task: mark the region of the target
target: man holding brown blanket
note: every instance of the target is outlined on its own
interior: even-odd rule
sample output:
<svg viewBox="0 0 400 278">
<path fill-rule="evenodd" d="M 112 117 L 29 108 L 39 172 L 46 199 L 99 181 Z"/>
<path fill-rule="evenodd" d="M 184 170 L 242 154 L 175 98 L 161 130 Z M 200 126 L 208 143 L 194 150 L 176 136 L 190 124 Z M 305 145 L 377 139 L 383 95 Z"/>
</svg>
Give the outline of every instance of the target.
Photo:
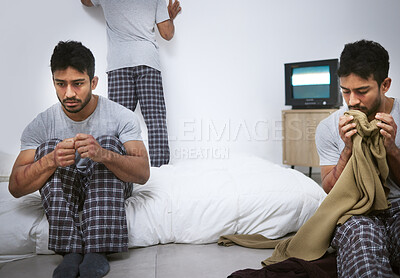
<svg viewBox="0 0 400 278">
<path fill-rule="evenodd" d="M 381 180 L 387 197 L 389 208 L 366 213 L 360 215 L 354 214 L 341 225 L 337 225 L 334 231 L 331 244 L 337 251 L 337 268 L 339 277 L 393 277 L 393 269 L 400 268 L 400 157 L 400 137 L 396 123 L 400 123 L 400 103 L 398 99 L 392 98 L 386 96 L 391 84 L 391 80 L 388 76 L 389 64 L 389 56 L 386 50 L 379 44 L 375 42 L 362 40 L 346 45 L 341 55 L 338 73 L 343 96 L 347 105 L 321 122 L 317 129 L 316 136 L 316 143 L 320 159 L 322 182 L 322 186 L 327 193 L 331 192 L 344 171 L 354 153 L 354 138 L 358 131 L 354 117 L 345 111 L 358 110 L 366 114 L 369 122 L 374 121 L 382 139 L 387 164 L 388 174 L 386 181 Z M 383 179 L 382 173 L 377 174 Z M 347 190 L 344 185 L 343 191 Z"/>
<path fill-rule="evenodd" d="M 324 189 L 328 194 L 315 213 L 292 237 L 273 242 L 259 235 L 235 236 L 222 236 L 218 244 L 228 246 L 233 242 L 247 247 L 276 245 L 273 254 L 261 263 L 267 268 L 254 272 L 250 269 L 233 273 L 231 277 L 267 277 L 268 271 L 275 274 L 276 270 L 286 270 L 297 277 L 303 277 L 301 273 L 308 273 L 309 277 L 323 277 L 320 275 L 310 274 L 309 270 L 315 269 L 312 263 L 318 263 L 319 259 L 324 257 L 330 245 L 336 249 L 337 276 L 346 278 L 353 277 L 393 277 L 394 272 L 399 273 L 400 266 L 400 136 L 396 123 L 400 123 L 400 101 L 386 96 L 392 82 L 388 76 L 389 64 L 389 53 L 378 43 L 364 40 L 346 45 L 341 55 L 338 74 L 343 95 L 346 105 L 321 122 L 316 130 L 316 143 L 320 158 L 322 184 Z M 333 274 L 332 269 L 317 269 L 328 278 Z M 292 268 L 293 259 L 301 265 L 299 272 Z"/>
</svg>

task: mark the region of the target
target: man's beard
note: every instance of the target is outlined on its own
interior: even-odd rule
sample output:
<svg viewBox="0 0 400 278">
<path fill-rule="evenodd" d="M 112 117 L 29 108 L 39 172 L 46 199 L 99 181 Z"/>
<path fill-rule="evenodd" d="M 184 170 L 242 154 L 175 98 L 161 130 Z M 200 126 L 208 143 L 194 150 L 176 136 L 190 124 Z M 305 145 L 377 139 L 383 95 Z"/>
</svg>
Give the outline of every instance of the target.
<svg viewBox="0 0 400 278">
<path fill-rule="evenodd" d="M 90 102 L 92 95 L 92 93 L 90 92 L 85 100 L 82 102 L 83 101 L 75 98 L 76 97 L 71 98 L 67 98 L 62 101 L 61 101 L 59 97 L 59 99 L 62 105 L 67 112 L 72 113 L 77 113 L 79 112 L 86 107 L 86 105 Z M 80 107 L 74 109 L 73 107 L 72 109 L 65 105 L 66 102 L 70 102 L 71 101 L 78 103 L 82 103 Z"/>
<path fill-rule="evenodd" d="M 375 114 L 378 110 L 381 104 L 381 98 L 379 97 L 378 96 L 372 105 L 372 106 L 369 110 L 367 107 L 359 105 L 349 106 L 348 105 L 349 110 L 358 110 L 364 112 L 367 116 L 368 117 L 371 115 Z"/>
</svg>

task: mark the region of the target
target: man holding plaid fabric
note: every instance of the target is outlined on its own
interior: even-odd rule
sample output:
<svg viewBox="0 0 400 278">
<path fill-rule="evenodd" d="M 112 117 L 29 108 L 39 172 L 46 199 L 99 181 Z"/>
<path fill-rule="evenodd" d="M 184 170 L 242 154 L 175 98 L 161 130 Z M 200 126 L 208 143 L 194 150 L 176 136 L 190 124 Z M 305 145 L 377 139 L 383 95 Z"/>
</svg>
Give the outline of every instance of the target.
<svg viewBox="0 0 400 278">
<path fill-rule="evenodd" d="M 391 84 L 391 80 L 388 76 L 389 66 L 389 56 L 387 51 L 377 42 L 362 40 L 347 44 L 342 52 L 338 72 L 340 79 L 340 85 L 346 106 L 320 122 L 316 132 L 316 143 L 320 159 L 322 183 L 324 190 L 329 193 L 342 174 L 353 152 L 353 146 L 352 137 L 358 132 L 352 116 L 342 114 L 348 110 L 358 110 L 364 112 L 370 121 L 377 119 L 379 131 L 383 139 L 387 162 L 389 169 L 389 176 L 386 181 L 386 186 L 389 190 L 388 199 L 392 205 L 389 209 L 372 213 L 367 215 L 354 215 L 342 225 L 336 227 L 331 244 L 337 251 L 337 268 L 339 277 L 393 277 L 393 270 L 397 270 L 400 266 L 400 137 L 400 130 L 396 127 L 400 122 L 400 103 L 399 99 L 386 96 Z"/>
<path fill-rule="evenodd" d="M 124 202 L 131 194 L 133 183 L 145 184 L 149 177 L 149 164 L 146 149 L 142 141 L 139 123 L 134 113 L 128 109 L 103 97 L 92 94 L 97 85 L 98 77 L 94 76 L 94 57 L 90 50 L 77 41 L 60 42 L 55 48 L 51 60 L 51 69 L 57 96 L 60 102 L 41 113 L 25 128 L 21 138 L 21 151 L 15 163 L 10 177 L 9 190 L 13 196 L 19 197 L 39 190 L 49 224 L 49 249 L 63 256 L 63 260 L 53 273 L 53 277 L 98 277 L 103 277 L 110 270 L 106 255 L 109 253 L 126 252 L 128 247 L 128 236 Z"/>
</svg>

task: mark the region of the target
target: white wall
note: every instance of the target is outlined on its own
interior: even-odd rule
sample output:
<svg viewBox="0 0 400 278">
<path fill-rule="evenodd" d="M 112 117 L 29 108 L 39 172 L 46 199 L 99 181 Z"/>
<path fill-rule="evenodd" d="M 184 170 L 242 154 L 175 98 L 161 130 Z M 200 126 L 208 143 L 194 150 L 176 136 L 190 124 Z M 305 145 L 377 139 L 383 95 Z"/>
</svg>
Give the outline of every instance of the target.
<svg viewBox="0 0 400 278">
<path fill-rule="evenodd" d="M 234 154 L 238 152 L 258 155 L 281 164 L 281 110 L 289 108 L 284 105 L 284 79 L 283 64 L 289 62 L 333 58 L 338 57 L 345 43 L 364 38 L 378 41 L 389 51 L 391 62 L 390 76 L 394 79 L 389 95 L 400 97 L 400 16 L 400 1 L 396 0 L 344 0 L 332 1 L 310 0 L 292 0 L 278 1 L 256 0 L 241 1 L 237 0 L 181 0 L 183 11 L 175 21 L 176 35 L 170 43 L 159 39 L 165 94 L 168 112 L 168 123 L 173 161 L 189 154 L 196 157 L 201 154 L 195 150 L 213 151 L 215 157 Z M 0 113 L 1 125 L 0 150 L 16 155 L 19 150 L 19 138 L 24 127 L 40 112 L 57 101 L 51 79 L 49 60 L 53 49 L 59 40 L 80 40 L 92 50 L 96 58 L 96 72 L 101 81 L 95 93 L 106 96 L 106 45 L 105 24 L 101 8 L 84 8 L 78 0 L 7 1 L 0 11 L 0 81 L 1 105 Z"/>
</svg>

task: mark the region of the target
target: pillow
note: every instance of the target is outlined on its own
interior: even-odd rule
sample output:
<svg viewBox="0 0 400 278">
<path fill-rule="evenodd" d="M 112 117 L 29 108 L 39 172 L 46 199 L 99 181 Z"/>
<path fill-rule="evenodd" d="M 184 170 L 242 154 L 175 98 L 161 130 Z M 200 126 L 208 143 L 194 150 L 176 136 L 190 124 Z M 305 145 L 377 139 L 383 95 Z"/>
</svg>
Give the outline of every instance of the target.
<svg viewBox="0 0 400 278">
<path fill-rule="evenodd" d="M 11 172 L 16 156 L 2 152 L 0 150 L 0 181 L 8 180 L 7 179 L 11 173 Z"/>
<path fill-rule="evenodd" d="M 43 217 L 44 211 L 41 205 L 40 195 L 36 192 L 17 199 L 10 194 L 8 190 L 8 182 L 0 182 L 0 222 L 2 226 L 0 230 L 0 262 L 2 255 L 23 255 L 36 253 L 36 241 L 35 237 L 36 229 Z"/>
</svg>

